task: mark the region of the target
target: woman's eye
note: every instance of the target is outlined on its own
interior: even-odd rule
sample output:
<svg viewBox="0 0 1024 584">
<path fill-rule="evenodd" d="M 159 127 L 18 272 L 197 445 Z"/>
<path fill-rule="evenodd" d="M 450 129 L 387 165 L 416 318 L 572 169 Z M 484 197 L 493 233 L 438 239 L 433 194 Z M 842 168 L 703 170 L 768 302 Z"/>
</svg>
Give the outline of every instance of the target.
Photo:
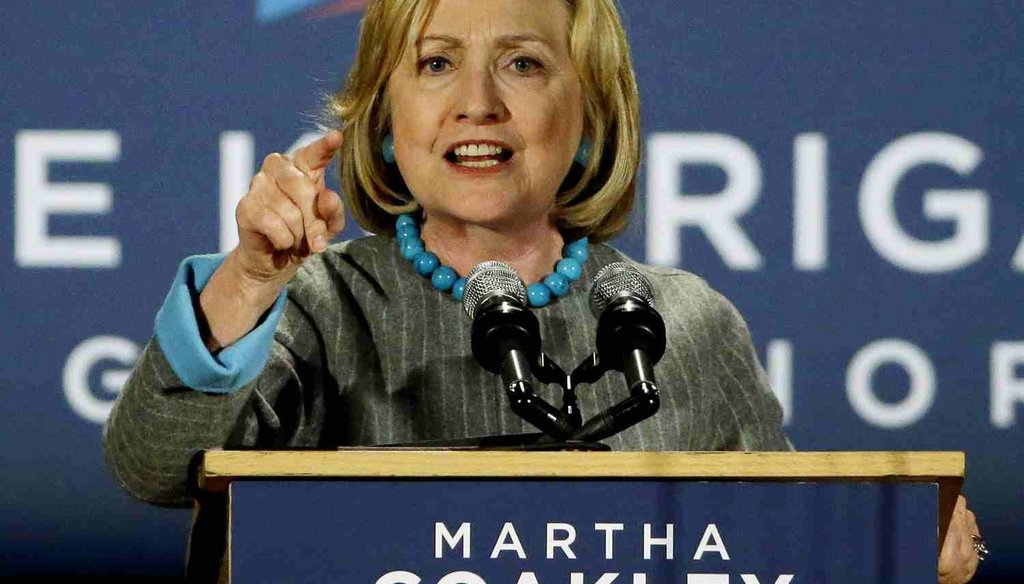
<svg viewBox="0 0 1024 584">
<path fill-rule="evenodd" d="M 525 57 L 518 57 L 513 60 L 512 64 L 517 73 L 526 74 L 533 72 L 536 69 L 540 68 L 540 63 L 533 58 Z"/>
<path fill-rule="evenodd" d="M 422 61 L 420 65 L 421 70 L 425 69 L 431 73 L 440 73 L 445 71 L 450 64 L 450 62 L 447 58 L 441 57 L 431 57 Z"/>
</svg>

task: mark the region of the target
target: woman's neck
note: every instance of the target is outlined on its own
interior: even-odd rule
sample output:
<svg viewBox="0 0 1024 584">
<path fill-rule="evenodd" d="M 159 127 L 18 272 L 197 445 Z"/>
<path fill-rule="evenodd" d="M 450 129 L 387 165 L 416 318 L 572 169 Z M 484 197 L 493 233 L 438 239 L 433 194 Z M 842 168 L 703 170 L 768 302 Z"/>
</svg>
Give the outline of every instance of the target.
<svg viewBox="0 0 1024 584">
<path fill-rule="evenodd" d="M 561 257 L 561 253 L 564 242 L 557 228 L 552 224 L 546 222 L 530 226 L 520 226 L 515 229 L 502 230 L 428 217 L 421 227 L 421 235 L 427 248 L 436 254 L 444 264 L 453 268 L 460 276 L 464 276 L 479 263 L 491 260 L 503 261 L 513 267 L 526 284 L 538 282 L 553 271 L 555 265 Z"/>
</svg>

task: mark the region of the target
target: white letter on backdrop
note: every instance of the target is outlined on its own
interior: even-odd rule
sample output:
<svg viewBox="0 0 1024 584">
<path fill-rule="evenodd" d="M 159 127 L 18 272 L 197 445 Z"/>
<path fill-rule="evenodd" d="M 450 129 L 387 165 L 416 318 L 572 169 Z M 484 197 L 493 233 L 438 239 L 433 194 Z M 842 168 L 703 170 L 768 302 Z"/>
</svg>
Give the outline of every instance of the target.
<svg viewBox="0 0 1024 584">
<path fill-rule="evenodd" d="M 821 271 L 827 264 L 828 253 L 827 242 L 827 194 L 828 190 L 827 169 L 827 140 L 823 133 L 805 133 L 797 136 L 794 142 L 794 266 L 803 271 Z"/>
<path fill-rule="evenodd" d="M 70 354 L 63 369 L 63 383 L 65 396 L 74 412 L 85 419 L 98 424 L 103 424 L 109 415 L 116 397 L 127 379 L 140 351 L 139 347 L 130 340 L 115 336 L 97 336 L 86 340 L 75 347 Z M 110 395 L 110 399 L 99 399 L 89 384 L 90 371 L 102 360 L 115 360 L 126 368 L 103 371 L 100 377 L 100 385 Z"/>
<path fill-rule="evenodd" d="M 965 177 L 976 168 L 982 158 L 982 151 L 974 144 L 957 136 L 940 133 L 918 133 L 899 138 L 882 149 L 869 164 L 862 181 L 859 202 L 861 223 L 869 242 L 882 257 L 899 267 L 913 272 L 930 273 L 948 272 L 968 265 L 984 255 L 988 247 L 988 196 L 983 190 L 929 190 L 924 193 L 924 216 L 932 221 L 954 221 L 954 235 L 942 241 L 932 242 L 918 239 L 904 231 L 897 218 L 894 201 L 899 182 L 913 168 L 927 164 L 942 165 Z"/>
<path fill-rule="evenodd" d="M 229 252 L 237 246 L 238 242 L 237 224 L 235 214 L 237 205 L 245 194 L 254 175 L 254 140 L 251 133 L 243 131 L 227 131 L 220 134 L 220 199 L 219 211 L 220 217 L 220 251 L 224 253 Z"/>
<path fill-rule="evenodd" d="M 990 361 L 991 392 L 990 411 L 990 419 L 993 425 L 999 428 L 1011 428 L 1015 422 L 1015 408 L 1017 404 L 1024 403 L 1024 378 L 1016 375 L 1018 368 L 1024 365 L 1024 342 L 997 342 L 992 346 Z"/>
<path fill-rule="evenodd" d="M 906 427 L 918 421 L 930 408 L 934 400 L 936 381 L 934 369 L 927 355 L 915 345 L 899 339 L 884 339 L 872 343 L 859 351 L 852 360 L 847 370 L 846 387 L 848 398 L 854 410 L 864 419 L 875 426 L 892 429 Z M 871 379 L 875 371 L 885 363 L 894 363 L 904 369 L 910 378 L 910 389 L 906 398 L 897 404 L 888 404 L 879 400 L 873 390 Z"/>
<path fill-rule="evenodd" d="M 653 133 L 648 140 L 647 210 L 647 229 L 646 254 L 650 263 L 673 266 L 680 266 L 681 228 L 690 225 L 700 227 L 726 264 L 734 270 L 757 270 L 764 264 L 761 255 L 738 224 L 738 220 L 752 208 L 761 193 L 761 168 L 756 155 L 747 144 L 734 137 L 720 134 L 684 133 Z M 684 178 L 683 169 L 688 164 L 717 166 L 726 173 L 726 185 L 720 193 L 703 195 L 686 194 L 681 187 Z"/>
<path fill-rule="evenodd" d="M 21 130 L 15 136 L 15 260 L 20 267 L 60 267 L 115 268 L 121 263 L 121 244 L 115 237 L 79 236 L 49 236 L 48 231 L 48 217 L 52 214 L 106 214 L 111 210 L 113 197 L 110 185 L 103 183 L 50 183 L 48 176 L 49 162 L 112 162 L 118 160 L 120 153 L 120 139 L 115 131 L 57 130 L 51 131 Z"/>
</svg>

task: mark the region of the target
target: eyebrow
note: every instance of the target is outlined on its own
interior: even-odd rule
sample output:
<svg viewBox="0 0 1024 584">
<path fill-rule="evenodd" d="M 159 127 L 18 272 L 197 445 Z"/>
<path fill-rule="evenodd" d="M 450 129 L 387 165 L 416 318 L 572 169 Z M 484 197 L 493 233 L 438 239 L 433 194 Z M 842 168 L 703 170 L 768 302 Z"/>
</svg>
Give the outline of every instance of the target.
<svg viewBox="0 0 1024 584">
<path fill-rule="evenodd" d="M 497 37 L 497 45 L 503 47 L 512 46 L 525 43 L 538 43 L 550 46 L 548 40 L 539 35 L 528 33 L 523 34 L 505 35 Z M 466 44 L 461 38 L 450 35 L 435 35 L 422 36 L 419 44 L 425 43 L 430 41 L 439 42 L 455 47 L 462 47 Z"/>
</svg>

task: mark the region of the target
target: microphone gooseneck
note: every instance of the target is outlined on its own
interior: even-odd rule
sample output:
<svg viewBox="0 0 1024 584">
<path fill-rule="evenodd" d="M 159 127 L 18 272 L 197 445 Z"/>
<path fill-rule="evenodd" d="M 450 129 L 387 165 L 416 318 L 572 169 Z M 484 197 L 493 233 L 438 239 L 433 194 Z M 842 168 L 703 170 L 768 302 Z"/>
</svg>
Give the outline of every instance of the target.
<svg viewBox="0 0 1024 584">
<path fill-rule="evenodd" d="M 630 397 L 589 420 L 572 435 L 573 439 L 597 441 L 615 434 L 653 415 L 661 405 L 653 368 L 665 353 L 666 333 L 663 319 L 654 307 L 654 292 L 650 281 L 629 263 L 616 262 L 603 267 L 596 276 L 590 295 L 590 309 L 598 319 L 597 338 L 597 352 L 603 367 L 623 372 L 630 393 Z"/>
<path fill-rule="evenodd" d="M 541 340 L 537 318 L 526 307 L 526 288 L 514 269 L 501 261 L 489 261 L 474 267 L 467 276 L 462 307 L 472 319 L 471 346 L 474 359 L 486 370 L 500 375 L 513 411 L 546 434 L 558 439 L 567 438 L 575 428 L 567 416 L 533 393 L 530 371 L 532 363 L 536 362 L 540 354 Z"/>
</svg>

